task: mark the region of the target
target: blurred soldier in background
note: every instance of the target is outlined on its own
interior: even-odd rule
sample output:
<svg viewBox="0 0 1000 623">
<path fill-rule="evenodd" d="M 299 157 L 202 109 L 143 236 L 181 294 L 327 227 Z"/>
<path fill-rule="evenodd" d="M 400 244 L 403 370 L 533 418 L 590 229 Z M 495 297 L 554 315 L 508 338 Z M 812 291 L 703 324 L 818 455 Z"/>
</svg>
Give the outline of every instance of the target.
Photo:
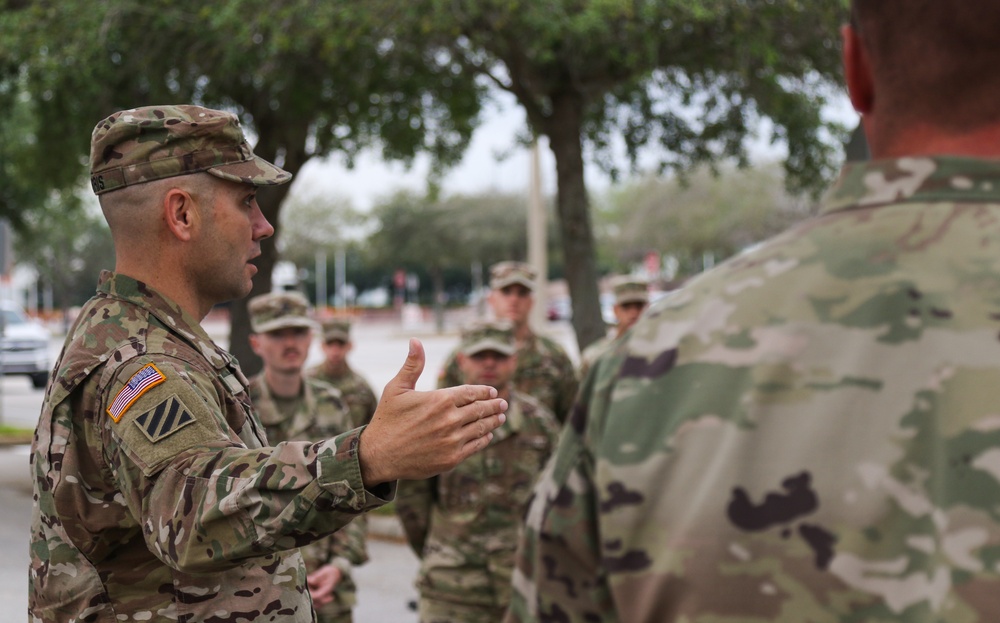
<svg viewBox="0 0 1000 623">
<path fill-rule="evenodd" d="M 509 403 L 507 424 L 496 430 L 494 440 L 484 453 L 433 479 L 418 481 L 400 481 L 396 507 L 411 546 L 421 560 L 419 581 L 421 623 L 499 623 L 509 603 L 511 575 L 518 530 L 536 477 L 555 446 L 560 426 L 550 411 L 534 398 L 520 392 L 511 382 L 517 366 L 514 335 L 510 323 L 493 321 L 474 324 L 463 331 L 457 359 L 464 381 L 493 385 Z"/>
<path fill-rule="evenodd" d="M 298 292 L 275 292 L 255 297 L 248 302 L 252 333 L 250 337 L 251 348 L 263 361 L 263 370 L 250 380 L 249 393 L 271 445 L 286 441 L 321 441 L 355 428 L 339 391 L 318 379 L 305 378 L 302 373 L 312 340 L 315 323 L 311 318 L 308 301 Z M 319 623 L 351 623 L 352 608 L 356 603 L 356 587 L 350 573 L 352 566 L 362 564 L 368 560 L 366 545 L 366 519 L 362 515 L 328 538 L 303 546 L 301 551 L 307 570 L 307 583 Z"/>
<path fill-rule="evenodd" d="M 648 282 L 625 275 L 612 279 L 611 283 L 614 300 L 613 311 L 616 321 L 616 325 L 608 336 L 590 345 L 581 353 L 580 378 L 584 378 L 596 359 L 610 348 L 638 319 L 649 303 Z"/>
<path fill-rule="evenodd" d="M 521 262 L 505 261 L 492 266 L 488 302 L 496 319 L 509 321 L 513 325 L 517 348 L 517 367 L 513 381 L 520 392 L 533 396 L 552 411 L 560 422 L 564 421 L 577 391 L 578 382 L 572 362 L 561 346 L 551 339 L 534 333 L 529 324 L 529 317 L 534 302 L 535 272 L 529 265 Z M 438 388 L 460 385 L 462 376 L 457 363 L 457 350 L 449 355 L 439 377 Z"/>
<path fill-rule="evenodd" d="M 627 336 L 594 365 L 564 431 L 557 454 L 540 478 L 519 551 L 510 621 L 618 622 L 629 623 L 783 621 L 946 623 L 995 620 L 1000 609 L 998 554 L 1000 543 L 1000 121 L 999 1 L 853 0 L 851 25 L 842 28 L 845 78 L 875 160 L 847 165 L 818 215 L 699 276 L 642 316 Z"/>
<path fill-rule="evenodd" d="M 352 420 L 355 426 L 367 425 L 376 409 L 378 400 L 371 387 L 365 379 L 351 368 L 347 361 L 347 356 L 353 348 L 353 343 L 350 337 L 351 321 L 341 317 L 322 320 L 322 332 L 324 361 L 307 371 L 307 376 L 319 379 L 337 388 L 350 411 Z"/>
</svg>

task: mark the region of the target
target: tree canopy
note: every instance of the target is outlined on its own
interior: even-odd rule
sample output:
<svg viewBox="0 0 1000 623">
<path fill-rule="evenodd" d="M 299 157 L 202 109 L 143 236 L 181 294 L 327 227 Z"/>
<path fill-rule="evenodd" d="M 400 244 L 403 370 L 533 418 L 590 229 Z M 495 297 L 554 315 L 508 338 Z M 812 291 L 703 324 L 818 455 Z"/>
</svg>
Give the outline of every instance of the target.
<svg viewBox="0 0 1000 623">
<path fill-rule="evenodd" d="M 787 192 L 782 169 L 776 165 L 762 165 L 755 169 L 735 170 L 731 167 L 715 175 L 703 167 L 682 178 L 653 176 L 633 181 L 615 189 L 596 202 L 595 218 L 599 255 L 618 272 L 641 262 L 647 252 L 673 257 L 678 263 L 678 277 L 682 279 L 702 270 L 706 255 L 720 261 L 783 230 L 791 224 L 813 213 L 818 205 L 807 195 Z"/>
<path fill-rule="evenodd" d="M 525 110 L 531 134 L 547 136 L 557 164 L 557 212 L 566 274 L 574 304 L 574 323 L 580 348 L 604 334 L 598 304 L 594 240 L 583 163 L 588 158 L 619 174 L 615 153 L 622 149 L 633 167 L 650 156 L 659 168 L 687 168 L 699 163 L 747 162 L 747 142 L 768 119 L 777 139 L 788 143 L 787 169 L 792 186 L 814 188 L 824 184 L 839 159 L 839 129 L 821 119 L 821 110 L 839 82 L 837 27 L 845 13 L 845 0 L 561 0 L 528 3 L 523 0 L 299 1 L 231 0 L 214 4 L 187 0 L 8 0 L 0 14 L 0 138 L 14 142 L 0 148 L 0 215 L 18 213 L 45 202 L 36 192 L 70 187 L 84 175 L 89 132 L 97 120 L 115 110 L 151 103 L 194 102 L 235 111 L 256 139 L 255 152 L 294 173 L 310 158 L 337 150 L 350 158 L 365 146 L 377 145 L 385 157 L 407 160 L 422 151 L 432 155 L 436 172 L 458 159 L 470 136 L 488 88 L 509 90 Z M 258 365 L 244 338 L 249 328 L 243 301 L 233 305 L 232 350 L 251 373 Z M 264 246 L 253 294 L 268 290 L 277 250 L 273 239 Z M 259 193 L 264 214 L 276 225 L 288 186 Z"/>
<path fill-rule="evenodd" d="M 403 16 L 392 21 L 404 39 L 422 33 L 439 53 L 428 57 L 434 63 L 486 78 L 490 83 L 513 94 L 524 109 L 533 133 L 547 136 L 556 161 L 558 190 L 557 207 L 577 337 L 581 349 L 604 334 L 598 304 L 594 244 L 583 163 L 587 156 L 617 175 L 615 152 L 620 144 L 634 167 L 647 147 L 661 170 L 729 160 L 743 165 L 747 160 L 747 144 L 766 118 L 773 124 L 775 139 L 787 141 L 788 155 L 785 165 L 792 187 L 817 188 L 825 184 L 840 159 L 837 151 L 840 129 L 822 119 L 821 110 L 839 82 L 838 27 L 846 14 L 844 0 L 647 0 L 552 0 L 544 3 L 515 0 L 413 0 L 397 9 Z"/>
<path fill-rule="evenodd" d="M 7 3 L 0 15 L 0 137 L 18 131 L 17 122 L 30 140 L 19 140 L 17 159 L 0 169 L 0 187 L 13 180 L 17 195 L 0 195 L 0 216 L 29 209 L 37 198 L 25 191 L 68 187 L 84 177 L 90 132 L 98 120 L 116 110 L 148 104 L 190 102 L 236 111 L 256 141 L 255 152 L 295 174 L 311 158 L 335 150 L 350 158 L 365 146 L 378 145 L 385 157 L 409 160 L 422 151 L 431 154 L 438 168 L 459 158 L 475 124 L 482 90 L 471 81 L 457 79 L 436 64 L 423 62 L 422 49 L 387 38 L 377 6 L 345 0 L 282 2 L 247 0 L 207 3 L 188 0 L 110 0 L 98 3 L 75 0 L 21 0 Z M 260 365 L 245 340 L 249 330 L 244 300 L 234 303 L 230 347 L 249 373 Z M 252 295 L 269 290 L 271 271 L 276 258 L 276 236 L 264 243 Z M 279 224 L 279 210 L 288 185 L 259 193 L 261 207 L 271 223 Z M 9 114 L 13 111 L 22 113 L 18 122 Z"/>
</svg>

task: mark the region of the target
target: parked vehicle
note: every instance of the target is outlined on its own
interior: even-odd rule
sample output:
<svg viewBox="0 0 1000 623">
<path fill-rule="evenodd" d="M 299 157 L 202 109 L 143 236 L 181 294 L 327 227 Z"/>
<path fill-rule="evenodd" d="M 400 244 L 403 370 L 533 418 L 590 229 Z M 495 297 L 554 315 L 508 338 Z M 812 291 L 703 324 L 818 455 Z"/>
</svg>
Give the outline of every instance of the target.
<svg viewBox="0 0 1000 623">
<path fill-rule="evenodd" d="M 0 341 L 0 369 L 4 375 L 25 375 L 29 377 L 34 388 L 44 388 L 48 381 L 52 364 L 49 347 L 50 337 L 49 331 L 40 323 L 28 317 L 18 308 L 8 305 L 3 305 L 0 310 L 3 315 L 3 332 Z"/>
</svg>

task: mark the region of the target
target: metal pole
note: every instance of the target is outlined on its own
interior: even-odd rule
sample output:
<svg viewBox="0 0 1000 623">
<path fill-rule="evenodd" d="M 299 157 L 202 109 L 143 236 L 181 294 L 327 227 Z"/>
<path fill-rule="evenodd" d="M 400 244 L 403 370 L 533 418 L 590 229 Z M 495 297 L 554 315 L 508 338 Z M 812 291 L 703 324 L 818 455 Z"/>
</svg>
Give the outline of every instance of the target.
<svg viewBox="0 0 1000 623">
<path fill-rule="evenodd" d="M 315 254 L 316 293 L 316 300 L 315 304 L 317 311 L 325 308 L 328 304 L 327 286 L 326 265 L 326 252 L 322 250 L 318 250 Z"/>
<path fill-rule="evenodd" d="M 335 253 L 335 291 L 337 296 L 338 308 L 347 308 L 345 288 L 346 284 L 346 253 L 343 244 L 339 244 Z"/>
<path fill-rule="evenodd" d="M 534 298 L 534 304 L 531 314 L 531 322 L 536 326 L 543 326 L 547 316 L 547 222 L 546 213 L 541 191 L 541 178 L 539 148 L 537 138 L 532 141 L 531 154 L 530 189 L 528 208 L 528 263 L 535 269 L 537 276 Z"/>
</svg>

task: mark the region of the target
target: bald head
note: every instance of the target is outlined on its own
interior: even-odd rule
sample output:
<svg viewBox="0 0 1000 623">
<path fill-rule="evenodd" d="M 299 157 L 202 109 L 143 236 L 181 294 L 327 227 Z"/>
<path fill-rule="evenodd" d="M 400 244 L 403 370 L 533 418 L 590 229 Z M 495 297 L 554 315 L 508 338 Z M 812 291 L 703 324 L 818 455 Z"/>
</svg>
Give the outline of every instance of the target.
<svg viewBox="0 0 1000 623">
<path fill-rule="evenodd" d="M 1000 108 L 996 103 L 1000 97 L 1000 75 L 996 70 L 1000 60 L 1000 43 L 995 29 L 1000 22 L 1000 0 L 981 0 L 943 3 L 939 0 L 854 0 L 852 4 L 852 23 L 867 53 L 876 95 L 874 104 L 882 131 L 900 131 L 914 123 L 929 124 L 950 132 L 968 132 L 1000 121 Z"/>
</svg>

